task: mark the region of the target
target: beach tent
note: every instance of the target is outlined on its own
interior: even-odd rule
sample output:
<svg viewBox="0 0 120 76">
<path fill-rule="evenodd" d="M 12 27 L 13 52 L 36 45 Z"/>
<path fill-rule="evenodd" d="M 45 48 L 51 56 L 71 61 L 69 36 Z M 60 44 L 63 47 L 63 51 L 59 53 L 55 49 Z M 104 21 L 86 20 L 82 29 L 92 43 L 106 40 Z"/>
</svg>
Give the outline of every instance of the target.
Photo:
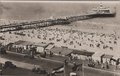
<svg viewBox="0 0 120 76">
<path fill-rule="evenodd" d="M 114 55 L 104 54 L 102 55 L 101 56 L 101 63 L 103 63 L 107 61 L 109 62 L 110 60 L 113 56 Z"/>
</svg>

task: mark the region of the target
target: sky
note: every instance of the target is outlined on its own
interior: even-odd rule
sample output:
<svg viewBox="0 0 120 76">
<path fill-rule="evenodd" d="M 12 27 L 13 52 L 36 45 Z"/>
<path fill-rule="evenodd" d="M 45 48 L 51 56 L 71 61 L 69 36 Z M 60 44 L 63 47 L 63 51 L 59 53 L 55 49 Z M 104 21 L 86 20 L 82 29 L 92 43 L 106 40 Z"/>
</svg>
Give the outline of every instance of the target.
<svg viewBox="0 0 120 76">
<path fill-rule="evenodd" d="M 0 0 L 3 1 L 120 1 L 120 0 Z"/>
</svg>

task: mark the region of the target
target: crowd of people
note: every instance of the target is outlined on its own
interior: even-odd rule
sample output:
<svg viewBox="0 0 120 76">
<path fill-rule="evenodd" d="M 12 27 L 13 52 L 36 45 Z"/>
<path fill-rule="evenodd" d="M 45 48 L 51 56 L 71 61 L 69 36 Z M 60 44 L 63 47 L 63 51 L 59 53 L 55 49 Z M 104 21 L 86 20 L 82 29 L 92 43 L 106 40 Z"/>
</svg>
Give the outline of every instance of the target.
<svg viewBox="0 0 120 76">
<path fill-rule="evenodd" d="M 96 57 L 97 59 L 101 57 L 97 55 L 101 53 L 96 54 L 98 53 L 96 52 L 102 52 L 102 54 L 107 53 L 105 52 L 110 52 L 110 54 L 114 53 L 118 53 L 116 52 L 119 51 L 119 40 L 120 40 L 119 36 L 114 33 L 105 33 L 102 31 L 103 32 L 84 31 L 84 29 L 78 29 L 72 28 L 70 26 L 64 25 L 66 26 L 54 27 L 53 26 L 49 27 L 41 28 L 37 29 L 37 28 L 35 29 L 23 30 L 11 32 L 3 34 L 2 37 L 3 38 L 6 40 L 2 41 L 6 43 L 9 42 L 7 43 L 14 42 L 20 40 L 34 41 L 35 43 L 35 40 L 38 44 L 39 41 L 46 42 L 50 43 L 51 42 L 55 44 L 55 46 L 59 46 L 57 47 L 63 46 L 67 47 L 71 49 L 76 49 L 80 50 L 84 49 L 88 51 L 92 51 L 95 52 L 95 53 L 97 57 Z M 114 55 L 118 56 L 115 54 L 114 54 Z M 70 27 L 71 28 L 67 28 L 69 27 Z M 85 30 L 87 30 L 86 28 Z M 89 28 L 88 29 L 89 31 Z"/>
<path fill-rule="evenodd" d="M 51 28 L 41 28 L 43 29 L 32 30 L 26 31 L 28 32 L 24 31 L 24 34 L 28 35 L 27 36 L 32 38 L 33 37 L 34 37 L 41 40 L 52 42 L 59 46 L 67 46 L 67 47 L 75 49 L 84 47 L 87 48 L 85 47 L 93 48 L 97 48 L 105 50 L 107 49 L 113 51 L 116 47 L 118 43 L 117 44 L 117 40 L 120 38 L 118 37 L 114 34 L 109 34 L 99 33 L 95 33 L 85 32 L 78 30 L 67 29 Z M 29 34 L 30 33 L 32 34 Z"/>
<path fill-rule="evenodd" d="M 28 40 L 33 41 L 40 42 L 38 41 L 46 42 L 50 43 L 51 42 L 55 44 L 55 46 L 59 46 L 57 47 L 63 46 L 67 47 L 71 49 L 80 49 L 78 50 L 84 49 L 88 51 L 93 51 L 97 56 L 96 52 L 101 51 L 102 51 L 104 54 L 106 50 L 107 50 L 111 51 L 116 52 L 116 48 L 120 47 L 119 46 L 119 40 L 120 40 L 119 36 L 114 33 L 110 33 L 96 32 L 85 31 L 77 29 L 71 28 L 66 28 L 66 26 L 61 28 L 57 27 L 54 27 L 53 26 L 49 27 L 41 28 L 37 29 L 23 30 L 12 32 L 6 33 L 6 35 L 1 36 L 5 39 L 4 42 L 8 42 L 9 44 L 9 40 L 11 42 L 15 41 L 13 42 L 20 40 L 25 40 L 30 41 Z M 100 59 L 100 56 L 97 57 Z M 91 66 L 91 64 L 92 64 L 94 63 L 92 63 L 89 65 Z M 92 65 L 93 67 L 94 65 Z"/>
</svg>

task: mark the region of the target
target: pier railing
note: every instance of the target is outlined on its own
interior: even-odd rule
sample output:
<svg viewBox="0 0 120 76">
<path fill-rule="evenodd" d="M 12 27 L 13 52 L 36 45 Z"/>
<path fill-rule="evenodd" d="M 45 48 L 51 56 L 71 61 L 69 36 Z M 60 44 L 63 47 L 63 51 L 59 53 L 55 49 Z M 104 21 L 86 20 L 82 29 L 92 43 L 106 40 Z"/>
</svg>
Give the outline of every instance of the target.
<svg viewBox="0 0 120 76">
<path fill-rule="evenodd" d="M 0 28 L 0 32 L 2 33 L 3 32 L 16 31 L 21 30 L 32 29 L 45 27 L 57 25 L 67 25 L 73 22 L 83 20 L 95 18 L 97 17 L 96 14 L 85 14 L 85 15 L 71 16 L 63 18 L 58 18 L 50 19 L 35 21 L 25 22 L 17 23 L 13 23 L 5 25 L 1 25 Z"/>
</svg>

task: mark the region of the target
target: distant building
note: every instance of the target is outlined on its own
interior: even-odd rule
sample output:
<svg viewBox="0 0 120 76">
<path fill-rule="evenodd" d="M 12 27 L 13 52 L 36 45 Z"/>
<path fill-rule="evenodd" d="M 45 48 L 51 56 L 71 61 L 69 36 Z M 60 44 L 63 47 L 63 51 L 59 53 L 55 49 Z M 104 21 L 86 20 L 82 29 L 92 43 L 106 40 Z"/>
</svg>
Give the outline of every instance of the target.
<svg viewBox="0 0 120 76">
<path fill-rule="evenodd" d="M 36 47 L 36 51 L 37 53 L 41 53 L 45 51 L 45 48 L 50 44 L 44 43 L 38 43 L 33 45 Z"/>
<path fill-rule="evenodd" d="M 61 56 L 68 56 L 73 58 L 71 59 L 81 59 L 83 60 L 88 59 L 93 57 L 91 56 L 95 53 L 94 52 L 90 52 L 85 50 L 81 50 L 71 49 L 67 47 L 59 47 L 53 46 L 53 48 L 50 44 L 51 48 L 52 49 L 46 50 L 46 51 L 49 55 L 51 51 L 54 55 Z"/>
<path fill-rule="evenodd" d="M 33 42 L 18 40 L 20 41 L 18 41 L 14 43 L 9 43 L 11 44 L 7 45 L 8 51 L 9 51 L 22 54 L 32 54 L 33 56 L 33 52 L 35 55 L 36 53 L 40 53 L 45 51 L 45 48 L 50 44 L 44 43 L 33 43 Z"/>
<path fill-rule="evenodd" d="M 75 58 L 84 60 L 89 59 L 91 59 L 94 53 L 95 52 L 90 52 L 86 50 L 79 50 L 73 49 L 73 52 L 70 54 Z"/>
</svg>

